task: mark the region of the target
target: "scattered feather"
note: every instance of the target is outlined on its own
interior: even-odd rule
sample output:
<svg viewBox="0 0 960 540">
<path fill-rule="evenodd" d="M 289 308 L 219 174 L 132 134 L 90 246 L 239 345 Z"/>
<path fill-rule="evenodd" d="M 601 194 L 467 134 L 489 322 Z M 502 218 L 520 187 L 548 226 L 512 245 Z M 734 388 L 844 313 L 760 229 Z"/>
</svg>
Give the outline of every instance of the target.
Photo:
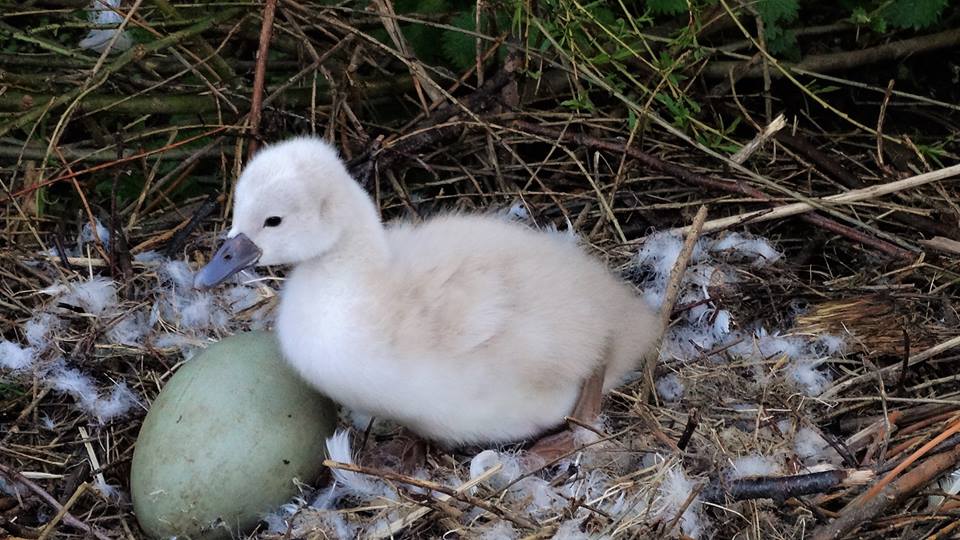
<svg viewBox="0 0 960 540">
<path fill-rule="evenodd" d="M 102 315 L 117 308 L 117 300 L 116 287 L 112 279 L 101 277 L 94 277 L 87 280 L 66 284 L 64 293 L 57 299 L 60 303 L 80 308 L 92 315 Z"/>
<path fill-rule="evenodd" d="M 478 540 L 516 540 L 520 538 L 520 533 L 512 524 L 505 520 L 501 520 L 487 526 L 474 531 L 478 533 L 475 537 Z"/>
<path fill-rule="evenodd" d="M 393 489 L 380 479 L 354 472 L 335 468 L 331 468 L 332 474 L 338 485 L 343 487 L 345 493 L 364 501 L 370 501 L 382 498 L 392 500 L 396 497 Z M 326 440 L 327 454 L 332 461 L 349 464 L 354 464 L 348 430 L 339 430 Z"/>
<path fill-rule="evenodd" d="M 32 366 L 34 362 L 34 351 L 32 348 L 22 347 L 15 343 L 5 340 L 0 340 L 0 367 L 13 371 L 19 371 L 24 370 Z"/>
<path fill-rule="evenodd" d="M 0 493 L 19 499 L 28 495 L 31 492 L 25 486 L 18 482 L 10 480 L 2 475 L 0 475 Z"/>
<path fill-rule="evenodd" d="M 49 313 L 40 313 L 27 321 L 24 327 L 24 335 L 28 344 L 32 347 L 38 350 L 43 350 L 47 348 L 49 344 L 48 340 L 52 332 L 60 327 L 60 321 L 55 316 Z"/>
<path fill-rule="evenodd" d="M 731 256 L 752 261 L 754 266 L 764 266 L 776 261 L 781 257 L 781 253 L 766 239 L 759 237 L 752 237 L 735 232 L 728 232 L 721 238 L 710 245 L 710 252 L 725 252 Z"/>
<path fill-rule="evenodd" d="M 95 242 L 98 238 L 105 249 L 109 251 L 111 237 L 110 232 L 99 220 L 95 220 L 95 227 L 91 227 L 90 223 L 84 223 L 78 236 L 77 241 L 78 246 Z M 94 230 L 96 230 L 96 235 L 94 235 Z"/>
<path fill-rule="evenodd" d="M 228 306 L 230 307 L 231 312 L 236 313 L 246 310 L 256 305 L 260 302 L 261 298 L 256 288 L 244 286 L 232 286 L 225 291 L 224 296 Z"/>
<path fill-rule="evenodd" d="M 757 454 L 753 454 L 734 459 L 726 474 L 727 479 L 734 480 L 744 478 L 771 476 L 781 474 L 783 469 L 775 458 Z"/>
<path fill-rule="evenodd" d="M 956 496 L 960 491 L 960 469 L 956 469 L 950 473 L 946 474 L 937 481 L 936 485 L 939 490 L 948 496 Z M 928 496 L 928 508 L 935 511 L 938 510 L 945 500 L 945 496 L 937 494 Z"/>
<path fill-rule="evenodd" d="M 808 466 L 823 463 L 839 464 L 840 460 L 840 456 L 820 434 L 816 430 L 806 427 L 798 429 L 794 437 L 794 450 L 798 457 Z"/>
<path fill-rule="evenodd" d="M 489 470 L 501 464 L 502 469 L 483 482 L 494 490 L 500 490 L 520 476 L 522 469 L 521 461 L 519 455 L 510 455 L 501 453 L 494 450 L 484 450 L 472 458 L 470 465 L 470 475 L 471 479 L 477 478 Z"/>
<path fill-rule="evenodd" d="M 799 359 L 794 361 L 788 366 L 787 371 L 790 380 L 808 396 L 815 397 L 823 393 L 831 383 L 831 379 L 828 373 L 818 368 L 817 361 Z"/>
<path fill-rule="evenodd" d="M 148 334 L 150 330 L 147 314 L 135 311 L 125 314 L 111 326 L 107 330 L 106 335 L 109 342 L 122 345 L 135 346 L 140 344 L 143 340 L 144 336 Z"/>
<path fill-rule="evenodd" d="M 818 351 L 827 356 L 833 356 L 842 353 L 846 347 L 846 340 L 841 336 L 830 334 L 822 334 L 816 337 L 815 343 Z"/>
<path fill-rule="evenodd" d="M 122 501 L 124 498 L 124 493 L 119 487 L 112 485 L 99 478 L 94 481 L 93 488 L 102 496 L 106 499 L 113 501 Z"/>
<path fill-rule="evenodd" d="M 159 270 L 159 273 L 163 281 L 168 284 L 172 284 L 178 291 L 191 291 L 195 273 L 186 262 L 178 260 L 171 260 L 162 264 Z"/>
<path fill-rule="evenodd" d="M 587 540 L 591 537 L 581 530 L 582 524 L 582 520 L 566 520 L 558 528 L 556 534 L 551 538 L 554 540 Z"/>
<path fill-rule="evenodd" d="M 687 503 L 696 485 L 694 481 L 688 478 L 680 466 L 674 466 L 669 469 L 658 491 L 661 507 L 660 518 L 668 522 L 674 520 L 683 509 L 679 522 L 679 527 L 685 535 L 695 539 L 700 537 L 703 532 L 703 519 L 700 514 L 700 502 L 698 497 L 688 504 Z"/>
<path fill-rule="evenodd" d="M 94 383 L 89 377 L 76 369 L 61 367 L 48 375 L 48 380 L 55 391 L 69 395 L 73 397 L 78 407 L 95 418 L 102 424 L 127 414 L 133 407 L 139 403 L 132 391 L 123 383 L 116 383 L 107 397 L 100 396 Z"/>
<path fill-rule="evenodd" d="M 166 258 L 162 253 L 151 250 L 138 253 L 132 257 L 134 261 L 145 264 L 151 264 L 160 263 L 166 260 Z"/>
<path fill-rule="evenodd" d="M 671 373 L 659 378 L 656 383 L 657 394 L 666 401 L 672 402 L 680 400 L 683 396 L 685 388 L 683 383 L 676 374 Z"/>
</svg>

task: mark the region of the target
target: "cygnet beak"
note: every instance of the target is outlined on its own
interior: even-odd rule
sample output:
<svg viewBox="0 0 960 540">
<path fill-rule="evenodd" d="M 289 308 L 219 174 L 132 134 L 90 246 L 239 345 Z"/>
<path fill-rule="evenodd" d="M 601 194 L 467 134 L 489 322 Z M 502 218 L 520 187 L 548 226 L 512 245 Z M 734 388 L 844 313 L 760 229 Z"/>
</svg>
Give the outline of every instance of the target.
<svg viewBox="0 0 960 540">
<path fill-rule="evenodd" d="M 218 285 L 234 274 L 255 264 L 260 257 L 262 252 L 259 247 L 244 234 L 239 234 L 226 240 L 214 255 L 211 261 L 197 272 L 194 281 L 194 287 L 198 289 L 209 289 Z"/>
</svg>

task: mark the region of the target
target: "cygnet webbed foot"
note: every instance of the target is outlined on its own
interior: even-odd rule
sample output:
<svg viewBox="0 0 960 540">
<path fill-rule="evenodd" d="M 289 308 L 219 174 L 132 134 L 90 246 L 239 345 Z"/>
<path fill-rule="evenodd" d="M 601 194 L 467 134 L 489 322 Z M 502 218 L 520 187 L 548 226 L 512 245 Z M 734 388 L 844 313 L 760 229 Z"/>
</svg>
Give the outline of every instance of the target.
<svg viewBox="0 0 960 540">
<path fill-rule="evenodd" d="M 528 469 L 537 468 L 549 464 L 575 452 L 580 446 L 584 438 L 580 433 L 588 430 L 576 425 L 572 425 L 560 432 L 542 437 L 529 449 L 526 461 Z M 595 372 L 583 383 L 571 417 L 586 425 L 593 425 L 598 420 L 601 410 L 605 372 L 604 366 L 599 366 Z"/>
</svg>

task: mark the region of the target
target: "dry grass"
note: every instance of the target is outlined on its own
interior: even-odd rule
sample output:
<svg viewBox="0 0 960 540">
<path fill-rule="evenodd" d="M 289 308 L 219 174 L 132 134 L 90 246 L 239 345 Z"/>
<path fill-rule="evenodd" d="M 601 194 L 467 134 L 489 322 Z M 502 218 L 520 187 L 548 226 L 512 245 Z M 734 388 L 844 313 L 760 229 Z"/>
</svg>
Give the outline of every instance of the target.
<svg viewBox="0 0 960 540">
<path fill-rule="evenodd" d="M 129 501 L 106 497 L 85 486 L 101 479 L 126 491 L 132 450 L 145 410 L 183 359 L 179 347 L 158 348 L 159 333 L 184 334 L 195 345 L 250 326 L 276 303 L 277 281 L 261 282 L 256 305 L 233 313 L 227 328 L 189 333 L 168 319 L 137 346 L 111 344 L 105 334 L 118 321 L 56 306 L 41 289 L 95 275 L 111 276 L 117 283 L 122 313 L 148 310 L 163 292 L 157 266 L 132 259 L 154 249 L 195 264 L 207 258 L 228 218 L 230 184 L 245 159 L 250 138 L 268 142 L 292 133 L 319 133 L 336 142 L 387 218 L 420 219 L 442 210 L 504 208 L 521 201 L 537 225 L 573 226 L 592 250 L 628 277 L 639 280 L 631 260 L 649 232 L 687 226 L 699 206 L 708 205 L 711 220 L 889 182 L 956 163 L 957 107 L 842 82 L 833 107 L 873 127 L 883 106 L 886 125 L 862 130 L 829 110 L 796 106 L 802 91 L 785 81 L 765 96 L 761 85 L 740 81 L 735 90 L 709 97 L 698 74 L 722 53 L 683 65 L 689 84 L 648 69 L 657 51 L 639 53 L 642 79 L 626 94 L 610 86 L 584 52 L 575 49 L 517 50 L 501 61 L 495 55 L 510 44 L 499 35 L 477 36 L 478 55 L 495 59 L 479 78 L 474 69 L 456 74 L 424 64 L 395 40 L 372 37 L 391 16 L 283 1 L 276 18 L 258 133 L 250 137 L 249 118 L 261 4 L 206 10 L 141 6 L 128 23 L 152 40 L 146 51 L 102 58 L 56 41 L 51 31 L 18 35 L 0 30 L 29 54 L 0 53 L 0 67 L 16 75 L 2 81 L 0 129 L 4 224 L 0 245 L 0 314 L 4 339 L 23 342 L 22 325 L 41 310 L 56 312 L 64 323 L 40 361 L 46 366 L 59 358 L 91 375 L 102 388 L 124 380 L 145 406 L 101 426 L 37 374 L 0 371 L 0 479 L 30 478 L 37 488 L 18 497 L 0 494 L 0 532 L 23 538 L 83 536 L 82 526 L 119 538 L 141 538 Z M 605 443 L 575 456 L 576 466 L 544 469 L 539 476 L 582 495 L 594 470 L 606 475 L 606 489 L 552 508 L 548 515 L 525 515 L 526 502 L 485 485 L 471 494 L 497 510 L 479 512 L 471 501 L 419 495 L 398 481 L 399 501 L 338 510 L 348 522 L 376 528 L 382 517 L 431 508 L 397 537 L 473 537 L 501 521 L 511 521 L 524 538 L 549 538 L 574 516 L 581 531 L 631 538 L 677 536 L 680 516 L 648 509 L 671 470 L 680 466 L 700 489 L 719 479 L 733 458 L 751 454 L 782 455 L 784 473 L 801 472 L 788 431 L 806 427 L 822 434 L 847 456 L 846 468 L 875 470 L 878 478 L 954 423 L 960 405 L 952 340 L 957 334 L 958 253 L 924 247 L 936 235 L 960 238 L 960 199 L 952 178 L 878 198 L 819 207 L 818 220 L 790 218 L 733 227 L 770 238 L 786 253 L 782 261 L 762 269 L 734 265 L 738 286 L 712 288 L 712 297 L 744 327 L 755 321 L 802 335 L 828 333 L 848 335 L 848 352 L 826 363 L 834 385 L 818 400 L 784 382 L 784 360 L 772 357 L 759 366 L 716 350 L 657 366 L 657 376 L 674 373 L 686 388 L 681 402 L 643 404 L 638 382 L 613 393 L 606 402 Z M 929 472 L 916 486 L 871 515 L 860 498 L 867 486 L 843 486 L 778 502 L 765 498 L 700 507 L 716 537 L 797 538 L 825 534 L 824 524 L 841 515 L 854 522 L 863 538 L 914 538 L 955 529 L 956 499 L 937 512 L 926 505 L 936 476 Z M 738 165 L 729 160 L 728 146 L 745 146 L 766 123 L 762 111 L 769 103 L 788 112 L 788 130 L 819 153 L 774 136 Z M 26 31 L 51 22 L 80 37 L 86 32 L 64 24 L 77 1 L 38 2 L 30 14 L 8 17 L 4 23 Z M 667 113 L 641 86 L 692 96 L 704 104 L 682 131 L 659 116 Z M 433 450 L 427 460 L 430 478 L 455 490 L 450 478 L 468 479 L 470 453 Z M 92 242 L 73 258 L 49 256 L 52 248 L 72 248 L 77 231 L 96 216 L 113 230 L 109 247 Z M 323 513 L 306 507 L 298 512 L 296 537 L 325 538 Z M 575 110 L 558 105 L 589 90 L 594 106 Z M 600 507 L 622 496 L 629 510 L 612 516 Z M 918 456 L 915 472 L 945 451 L 937 448 Z M 910 130 L 918 117 L 932 122 L 929 133 Z M 732 116 L 746 120 L 740 129 L 721 130 Z M 387 430 L 372 439 L 385 446 L 397 433 Z M 264 539 L 290 535 L 254 533 Z"/>
</svg>

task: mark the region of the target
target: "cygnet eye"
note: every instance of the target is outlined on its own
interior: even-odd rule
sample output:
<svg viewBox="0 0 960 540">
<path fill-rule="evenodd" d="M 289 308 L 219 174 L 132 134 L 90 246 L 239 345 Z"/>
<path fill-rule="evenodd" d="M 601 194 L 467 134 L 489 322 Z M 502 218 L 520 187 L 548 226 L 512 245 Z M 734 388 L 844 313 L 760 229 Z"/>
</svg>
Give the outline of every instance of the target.
<svg viewBox="0 0 960 540">
<path fill-rule="evenodd" d="M 275 227 L 280 225 L 282 221 L 282 218 L 278 216 L 269 216 L 264 222 L 263 227 Z"/>
</svg>

